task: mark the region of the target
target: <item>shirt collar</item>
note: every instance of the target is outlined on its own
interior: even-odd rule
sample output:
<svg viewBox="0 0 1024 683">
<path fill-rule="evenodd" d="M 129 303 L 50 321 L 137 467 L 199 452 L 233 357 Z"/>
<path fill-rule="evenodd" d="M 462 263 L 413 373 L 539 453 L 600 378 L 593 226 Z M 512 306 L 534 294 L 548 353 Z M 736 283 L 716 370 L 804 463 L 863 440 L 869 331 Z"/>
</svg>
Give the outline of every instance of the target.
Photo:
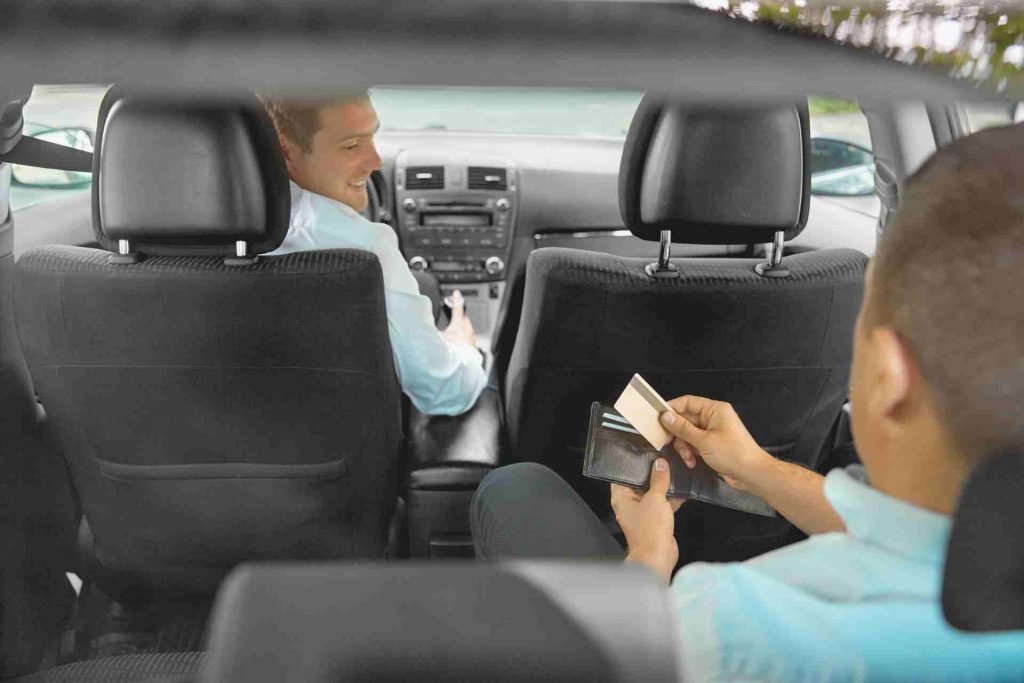
<svg viewBox="0 0 1024 683">
<path fill-rule="evenodd" d="M 855 465 L 844 469 L 833 470 L 826 476 L 824 494 L 842 520 L 849 534 L 864 541 L 929 564 L 942 565 L 951 525 L 951 517 L 905 502 L 885 494 L 871 487 L 861 466 Z"/>
<path fill-rule="evenodd" d="M 291 201 L 293 212 L 304 197 L 308 197 L 317 199 L 330 205 L 349 217 L 360 218 L 364 217 L 358 212 L 350 206 L 334 199 L 305 189 L 300 186 L 290 179 L 289 184 L 291 196 Z"/>
</svg>

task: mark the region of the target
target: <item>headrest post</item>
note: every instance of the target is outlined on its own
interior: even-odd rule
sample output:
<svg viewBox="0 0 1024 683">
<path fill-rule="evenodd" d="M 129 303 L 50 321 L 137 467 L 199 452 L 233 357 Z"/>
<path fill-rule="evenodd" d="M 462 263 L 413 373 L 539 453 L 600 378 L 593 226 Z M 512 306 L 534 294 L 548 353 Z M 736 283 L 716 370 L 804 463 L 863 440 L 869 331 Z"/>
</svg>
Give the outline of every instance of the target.
<svg viewBox="0 0 1024 683">
<path fill-rule="evenodd" d="M 235 251 L 236 255 L 233 257 L 226 257 L 223 264 L 232 266 L 245 265 L 251 265 L 257 262 L 257 255 L 248 255 L 248 246 L 246 241 L 238 239 L 235 243 Z"/>
<path fill-rule="evenodd" d="M 775 231 L 768 262 L 764 263 L 760 263 L 755 266 L 755 272 L 762 277 L 779 278 L 788 277 L 790 273 L 789 270 L 781 265 L 784 247 L 785 231 Z"/>
<path fill-rule="evenodd" d="M 108 264 L 121 265 L 137 263 L 140 259 L 138 254 L 132 253 L 129 239 L 117 239 L 117 254 L 110 254 L 107 259 Z"/>
<path fill-rule="evenodd" d="M 777 231 L 774 235 L 770 260 L 771 267 L 775 268 L 779 266 L 781 262 L 784 246 L 784 237 L 785 233 L 781 231 Z"/>
<path fill-rule="evenodd" d="M 671 230 L 661 230 L 659 242 L 659 258 L 657 263 L 648 264 L 645 269 L 648 276 L 658 279 L 673 279 L 679 277 L 678 269 L 670 262 L 671 251 L 672 235 Z"/>
</svg>

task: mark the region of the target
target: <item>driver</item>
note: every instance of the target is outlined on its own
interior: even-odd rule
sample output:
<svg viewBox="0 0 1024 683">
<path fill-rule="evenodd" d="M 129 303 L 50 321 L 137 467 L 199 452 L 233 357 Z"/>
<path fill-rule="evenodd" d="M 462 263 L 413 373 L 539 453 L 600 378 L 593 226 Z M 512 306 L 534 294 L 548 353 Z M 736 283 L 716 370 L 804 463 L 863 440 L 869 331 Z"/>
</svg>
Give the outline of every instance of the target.
<svg viewBox="0 0 1024 683">
<path fill-rule="evenodd" d="M 436 329 L 430 299 L 423 295 L 398 246 L 397 236 L 390 226 L 369 221 L 360 214 L 368 205 L 367 186 L 371 173 L 381 167 L 381 159 L 373 142 L 380 123 L 366 90 L 323 99 L 285 100 L 260 96 L 277 132 L 291 185 L 291 216 L 289 230 L 280 247 L 268 255 L 277 255 L 301 251 L 346 248 L 370 251 L 378 257 L 382 269 L 390 340 L 402 389 L 419 412 L 434 415 L 458 415 L 472 408 L 487 382 L 472 324 L 465 312 L 461 293 L 454 292 L 450 325 L 441 333 Z"/>
</svg>

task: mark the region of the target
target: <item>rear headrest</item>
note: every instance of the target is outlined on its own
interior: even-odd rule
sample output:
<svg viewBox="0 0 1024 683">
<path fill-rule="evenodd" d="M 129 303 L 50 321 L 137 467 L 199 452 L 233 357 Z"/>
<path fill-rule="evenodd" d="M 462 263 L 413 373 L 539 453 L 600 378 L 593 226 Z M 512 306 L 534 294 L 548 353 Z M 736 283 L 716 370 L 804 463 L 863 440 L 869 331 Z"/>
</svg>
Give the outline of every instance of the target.
<svg viewBox="0 0 1024 683">
<path fill-rule="evenodd" d="M 1024 454 L 1011 452 L 989 458 L 978 464 L 962 491 L 949 538 L 942 590 L 942 608 L 947 621 L 956 628 L 969 631 L 991 631 L 1024 630 L 1024 481 Z"/>
<path fill-rule="evenodd" d="M 617 563 L 535 562 L 501 563 L 432 562 L 400 563 L 244 564 L 222 583 L 207 632 L 207 656 L 197 680 L 201 683 L 255 683 L 284 680 L 317 683 L 332 681 L 583 681 L 640 681 L 647 683 L 678 681 L 678 642 L 668 590 L 649 569 Z"/>
<path fill-rule="evenodd" d="M 173 98 L 150 92 L 127 92 L 113 87 L 101 104 L 95 139 L 93 198 L 93 223 L 97 240 L 106 250 L 117 251 L 117 240 L 129 240 L 131 251 L 150 255 L 236 255 L 236 241 L 246 241 L 248 254 L 266 253 L 278 247 L 287 233 L 290 210 L 288 178 L 271 121 L 253 94 L 213 100 Z"/>
<path fill-rule="evenodd" d="M 810 195 L 810 154 L 809 117 L 806 102 L 765 106 L 689 106 L 650 94 L 643 99 L 631 123 L 620 164 L 619 201 L 623 222 L 639 238 L 658 241 L 661 230 L 671 230 L 674 242 L 702 244 L 744 244 L 771 242 L 776 231 L 784 231 L 787 241 L 800 234 L 806 222 Z"/>
</svg>

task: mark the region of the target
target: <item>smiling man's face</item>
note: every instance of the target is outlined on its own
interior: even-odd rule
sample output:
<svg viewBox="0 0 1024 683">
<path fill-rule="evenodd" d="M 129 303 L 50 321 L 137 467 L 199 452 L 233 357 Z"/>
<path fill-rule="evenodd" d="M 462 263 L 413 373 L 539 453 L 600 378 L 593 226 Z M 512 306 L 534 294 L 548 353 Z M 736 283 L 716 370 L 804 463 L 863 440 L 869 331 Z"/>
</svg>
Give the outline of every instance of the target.
<svg viewBox="0 0 1024 683">
<path fill-rule="evenodd" d="M 289 175 L 294 182 L 305 189 L 332 198 L 361 212 L 366 208 L 368 201 L 366 186 L 371 173 L 381 167 L 381 159 L 374 144 L 374 136 L 379 127 L 378 117 L 369 99 L 361 98 L 318 109 L 319 128 L 312 138 L 307 150 L 282 136 L 281 141 Z"/>
</svg>

